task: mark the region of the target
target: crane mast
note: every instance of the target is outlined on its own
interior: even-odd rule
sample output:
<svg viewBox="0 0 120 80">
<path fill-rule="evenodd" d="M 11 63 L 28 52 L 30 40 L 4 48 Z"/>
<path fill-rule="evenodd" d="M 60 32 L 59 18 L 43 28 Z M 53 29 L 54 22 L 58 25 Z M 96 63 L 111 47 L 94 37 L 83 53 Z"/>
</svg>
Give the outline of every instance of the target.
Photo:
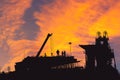
<svg viewBox="0 0 120 80">
<path fill-rule="evenodd" d="M 40 57 L 39 56 L 45 45 L 50 36 L 52 36 L 52 32 L 51 35 L 49 32 L 45 40 L 37 54 L 36 57 Z"/>
</svg>

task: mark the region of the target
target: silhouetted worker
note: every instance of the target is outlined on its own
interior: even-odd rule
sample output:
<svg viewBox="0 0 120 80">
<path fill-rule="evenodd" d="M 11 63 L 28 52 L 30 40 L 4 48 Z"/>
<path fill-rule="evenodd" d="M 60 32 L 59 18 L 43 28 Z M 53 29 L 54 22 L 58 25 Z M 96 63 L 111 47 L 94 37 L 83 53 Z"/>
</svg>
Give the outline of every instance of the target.
<svg viewBox="0 0 120 80">
<path fill-rule="evenodd" d="M 64 56 L 64 52 L 62 50 L 62 56 Z"/>
<path fill-rule="evenodd" d="M 51 56 L 53 56 L 53 53 L 51 53 Z"/>
<path fill-rule="evenodd" d="M 66 56 L 66 51 L 65 52 L 64 50 L 63 55 Z"/>
<path fill-rule="evenodd" d="M 57 55 L 58 57 L 60 52 L 59 50 L 58 50 L 56 51 Z"/>
<path fill-rule="evenodd" d="M 46 55 L 47 57 L 46 52 L 44 56 L 46 57 Z"/>
</svg>

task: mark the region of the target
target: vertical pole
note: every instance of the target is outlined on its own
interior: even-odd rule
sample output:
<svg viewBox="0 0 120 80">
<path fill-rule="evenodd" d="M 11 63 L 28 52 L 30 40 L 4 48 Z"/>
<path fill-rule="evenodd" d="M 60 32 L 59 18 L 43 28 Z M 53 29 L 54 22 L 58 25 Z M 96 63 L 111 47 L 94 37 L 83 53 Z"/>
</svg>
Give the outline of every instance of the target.
<svg viewBox="0 0 120 80">
<path fill-rule="evenodd" d="M 72 57 L 71 46 L 72 42 L 69 42 L 70 48 L 70 53 Z"/>
<path fill-rule="evenodd" d="M 50 46 L 51 52 L 51 56 L 53 56 L 53 52 L 54 46 L 53 41 L 53 37 L 51 35 L 50 40 Z"/>
</svg>

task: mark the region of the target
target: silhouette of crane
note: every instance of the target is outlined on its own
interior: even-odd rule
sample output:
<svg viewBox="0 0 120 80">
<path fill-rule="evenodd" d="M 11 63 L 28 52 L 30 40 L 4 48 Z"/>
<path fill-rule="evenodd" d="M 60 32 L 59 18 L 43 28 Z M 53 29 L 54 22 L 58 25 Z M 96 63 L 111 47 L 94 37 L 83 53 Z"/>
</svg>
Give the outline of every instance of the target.
<svg viewBox="0 0 120 80">
<path fill-rule="evenodd" d="M 45 40 L 37 54 L 36 57 L 40 57 L 39 56 L 43 49 L 46 43 L 50 36 L 52 36 L 52 32 L 51 35 L 49 32 Z"/>
</svg>

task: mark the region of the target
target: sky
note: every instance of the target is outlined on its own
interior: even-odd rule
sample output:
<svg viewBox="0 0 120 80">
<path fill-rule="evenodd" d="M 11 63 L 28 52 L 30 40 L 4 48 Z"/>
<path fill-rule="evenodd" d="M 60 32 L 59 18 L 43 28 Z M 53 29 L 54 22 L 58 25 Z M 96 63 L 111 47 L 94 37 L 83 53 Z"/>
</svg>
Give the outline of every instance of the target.
<svg viewBox="0 0 120 80">
<path fill-rule="evenodd" d="M 7 70 L 7 67 L 10 66 L 11 70 L 14 70 L 14 66 L 16 62 L 18 62 L 22 61 L 25 57 L 29 56 L 33 56 L 37 55 L 37 53 L 48 33 L 53 33 L 52 37 L 49 39 L 44 48 L 41 55 L 42 57 L 46 52 L 49 57 L 51 52 L 53 52 L 55 56 L 56 55 L 55 53 L 58 48 L 61 52 L 62 50 L 66 50 L 68 55 L 74 55 L 77 59 L 81 60 L 81 65 L 84 65 L 85 61 L 84 60 L 84 50 L 77 45 L 82 44 L 94 44 L 94 40 L 96 36 L 96 32 L 99 31 L 102 33 L 107 30 L 109 38 L 109 42 L 111 46 L 115 53 L 115 57 L 117 65 L 117 68 L 120 72 L 120 32 L 119 34 L 120 26 L 120 14 L 119 16 L 120 10 L 120 0 L 0 0 L 0 69 L 3 70 Z M 73 53 L 70 53 L 70 47 L 69 42 L 72 42 L 71 47 L 71 52 Z"/>
</svg>

